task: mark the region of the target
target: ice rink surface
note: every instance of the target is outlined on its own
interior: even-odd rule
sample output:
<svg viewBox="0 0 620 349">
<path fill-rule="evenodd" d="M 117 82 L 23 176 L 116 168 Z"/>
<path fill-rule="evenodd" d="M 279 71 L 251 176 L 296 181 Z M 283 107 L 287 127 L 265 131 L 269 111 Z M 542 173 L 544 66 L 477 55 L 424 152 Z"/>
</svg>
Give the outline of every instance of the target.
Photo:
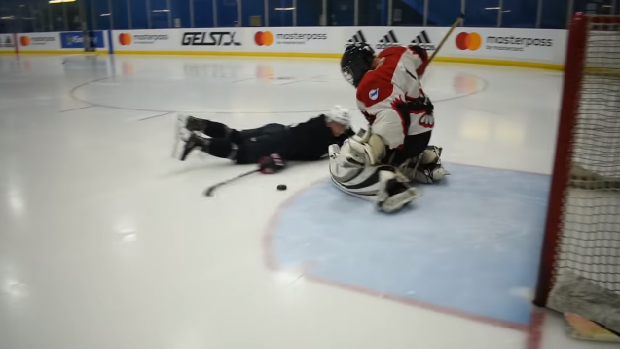
<svg viewBox="0 0 620 349">
<path fill-rule="evenodd" d="M 566 339 L 561 316 L 527 307 L 542 231 L 546 192 L 553 157 L 563 74 L 546 70 L 434 64 L 424 78 L 425 91 L 435 103 L 436 125 L 431 143 L 444 148 L 443 158 L 453 175 L 446 187 L 428 188 L 413 208 L 392 217 L 376 217 L 369 203 L 349 198 L 328 185 L 327 162 L 296 164 L 276 176 L 255 175 L 219 189 L 215 198 L 201 197 L 203 188 L 253 168 L 193 153 L 186 163 L 170 157 L 177 111 L 226 123 L 235 128 L 251 128 L 272 122 L 287 124 L 301 122 L 338 104 L 355 110 L 354 90 L 341 78 L 338 61 L 222 58 L 50 57 L 0 57 L 0 349 L 143 349 L 262 348 L 425 349 L 454 348 L 515 349 L 612 347 Z M 366 125 L 360 113 L 354 111 L 354 128 Z M 288 192 L 275 191 L 277 184 L 288 184 Z M 429 230 L 431 217 L 442 229 Z M 497 269 L 481 271 L 479 266 L 492 264 Z M 442 274 L 443 265 L 460 265 L 448 271 Z M 513 288 L 513 281 L 520 278 L 524 287 Z M 376 259 L 380 252 L 391 256 L 389 260 Z M 485 203 L 493 202 L 494 210 L 482 209 Z M 415 258 L 430 249 L 429 258 Z"/>
</svg>

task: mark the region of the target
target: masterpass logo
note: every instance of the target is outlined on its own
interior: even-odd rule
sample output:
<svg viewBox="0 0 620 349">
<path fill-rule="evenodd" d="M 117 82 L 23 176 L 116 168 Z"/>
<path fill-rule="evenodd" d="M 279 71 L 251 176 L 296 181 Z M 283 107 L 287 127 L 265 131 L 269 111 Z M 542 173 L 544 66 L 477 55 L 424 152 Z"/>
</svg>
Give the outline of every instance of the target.
<svg viewBox="0 0 620 349">
<path fill-rule="evenodd" d="M 255 34 L 254 38 L 255 42 L 258 46 L 270 46 L 275 43 L 276 44 L 283 44 L 287 45 L 294 44 L 299 44 L 303 45 L 312 40 L 327 40 L 327 33 L 278 33 L 274 35 L 271 31 L 260 31 Z"/>
<path fill-rule="evenodd" d="M 31 46 L 40 45 L 47 45 L 47 43 L 56 41 L 56 36 L 20 36 L 19 41 L 20 45 L 23 46 L 28 46 L 33 45 Z"/>
<path fill-rule="evenodd" d="M 126 33 L 120 33 L 118 39 L 119 39 L 119 43 L 124 46 L 132 44 L 131 43 L 131 38 L 130 34 Z"/>
<path fill-rule="evenodd" d="M 26 36 L 21 36 L 19 39 L 20 45 L 23 46 L 29 46 L 30 44 L 30 38 Z"/>
<path fill-rule="evenodd" d="M 481 47 L 482 43 L 482 39 L 480 35 L 475 32 L 471 33 L 461 32 L 456 37 L 456 45 L 458 49 L 463 50 L 467 50 L 476 51 Z"/>
<path fill-rule="evenodd" d="M 259 46 L 270 46 L 274 43 L 274 38 L 273 34 L 269 31 L 259 31 L 254 35 L 255 43 Z"/>
</svg>

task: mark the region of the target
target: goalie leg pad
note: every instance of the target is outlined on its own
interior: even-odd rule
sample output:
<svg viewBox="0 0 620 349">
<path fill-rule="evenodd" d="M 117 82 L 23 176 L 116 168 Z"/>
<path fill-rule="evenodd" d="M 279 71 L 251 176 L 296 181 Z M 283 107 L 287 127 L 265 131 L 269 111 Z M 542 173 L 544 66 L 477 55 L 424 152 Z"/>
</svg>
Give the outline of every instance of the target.
<svg viewBox="0 0 620 349">
<path fill-rule="evenodd" d="M 441 160 L 442 148 L 434 146 L 428 146 L 426 150 L 418 156 L 409 161 L 401 170 L 410 180 L 426 184 L 432 184 L 440 181 L 450 174 L 442 165 Z"/>
<path fill-rule="evenodd" d="M 395 173 L 395 169 L 391 166 L 367 166 L 362 168 L 350 165 L 346 159 L 346 154 L 340 154 L 340 148 L 336 145 L 329 146 L 330 166 L 330 171 L 333 183 L 339 189 L 350 195 L 368 200 L 374 201 L 379 210 L 386 212 L 393 212 L 400 209 L 419 196 L 418 192 L 415 188 L 411 188 L 408 183 L 408 179 L 399 173 Z"/>
<path fill-rule="evenodd" d="M 382 170 L 380 173 L 380 186 L 377 195 L 376 204 L 378 209 L 387 213 L 398 211 L 420 196 L 418 190 L 410 186 L 407 178 L 400 174 L 392 171 Z"/>
</svg>

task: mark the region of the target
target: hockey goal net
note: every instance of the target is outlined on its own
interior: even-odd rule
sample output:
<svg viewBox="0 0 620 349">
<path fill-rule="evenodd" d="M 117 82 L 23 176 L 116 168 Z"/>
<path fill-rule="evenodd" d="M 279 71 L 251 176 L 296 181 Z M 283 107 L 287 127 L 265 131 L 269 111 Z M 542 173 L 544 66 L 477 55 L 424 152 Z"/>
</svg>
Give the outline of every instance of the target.
<svg viewBox="0 0 620 349">
<path fill-rule="evenodd" d="M 576 14 L 572 20 L 568 35 L 562 107 L 552 181 L 546 228 L 537 288 L 534 303 L 564 312 L 584 312 L 573 310 L 577 307 L 588 307 L 594 298 L 620 308 L 620 286 L 620 16 L 592 16 Z M 578 314 L 594 320 L 590 314 Z"/>
</svg>

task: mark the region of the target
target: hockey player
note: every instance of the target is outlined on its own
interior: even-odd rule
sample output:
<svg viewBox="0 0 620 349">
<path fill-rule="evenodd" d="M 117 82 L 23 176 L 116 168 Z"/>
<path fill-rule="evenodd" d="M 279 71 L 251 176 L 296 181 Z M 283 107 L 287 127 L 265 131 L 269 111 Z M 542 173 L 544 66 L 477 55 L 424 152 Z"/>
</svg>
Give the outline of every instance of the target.
<svg viewBox="0 0 620 349">
<path fill-rule="evenodd" d="M 399 47 L 389 47 L 377 55 L 367 43 L 358 43 L 347 46 L 341 62 L 342 72 L 348 82 L 357 88 L 356 96 L 358 106 L 370 124 L 369 131 L 362 136 L 350 138 L 341 149 L 334 146 L 330 147 L 330 169 L 334 183 L 341 189 L 350 194 L 365 197 L 376 198 L 376 203 L 381 210 L 389 212 L 397 210 L 418 197 L 417 190 L 409 185 L 409 180 L 415 180 L 425 183 L 433 183 L 439 181 L 449 174 L 440 163 L 441 148 L 428 145 L 434 125 L 434 108 L 430 100 L 423 92 L 420 81 L 428 63 L 427 51 L 419 46 Z"/>
<path fill-rule="evenodd" d="M 239 164 L 255 163 L 264 157 L 277 153 L 283 160 L 296 161 L 308 161 L 317 160 L 326 155 L 330 145 L 335 144 L 342 145 L 346 139 L 355 133 L 350 129 L 350 115 L 346 109 L 337 106 L 325 114 L 322 114 L 303 123 L 289 126 L 278 124 L 269 124 L 259 128 L 239 131 L 217 122 L 196 118 L 192 116 L 183 116 L 179 119 L 183 124 L 181 133 L 185 134 L 185 145 L 180 159 L 184 161 L 189 154 L 196 149 L 214 156 L 233 160 Z"/>
</svg>

